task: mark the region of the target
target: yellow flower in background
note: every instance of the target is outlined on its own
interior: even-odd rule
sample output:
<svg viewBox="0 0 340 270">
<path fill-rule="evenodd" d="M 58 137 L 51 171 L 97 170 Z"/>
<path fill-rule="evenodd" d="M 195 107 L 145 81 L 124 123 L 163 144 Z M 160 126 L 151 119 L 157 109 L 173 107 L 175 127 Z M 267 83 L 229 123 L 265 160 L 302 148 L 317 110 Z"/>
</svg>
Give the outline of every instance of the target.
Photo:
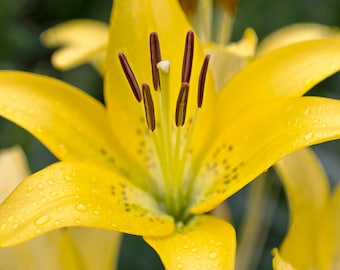
<svg viewBox="0 0 340 270">
<path fill-rule="evenodd" d="M 322 270 L 335 269 L 339 269 L 340 265 L 340 234 L 339 230 L 340 222 L 340 185 L 336 187 L 332 196 L 330 193 L 328 180 L 317 158 L 310 149 L 303 149 L 283 159 L 276 164 L 276 168 L 282 180 L 288 199 L 290 211 L 290 228 L 279 250 L 274 250 L 273 268 L 277 270 L 300 269 L 318 269 Z"/>
<path fill-rule="evenodd" d="M 182 8 L 198 36 L 203 47 L 204 52 L 211 55 L 210 60 L 210 66 L 215 86 L 217 92 L 238 72 L 253 60 L 253 59 L 278 48 L 303 41 L 331 37 L 340 37 L 340 32 L 338 28 L 314 23 L 298 23 L 284 27 L 274 32 L 268 36 L 257 45 L 257 37 L 255 31 L 251 28 L 246 29 L 241 40 L 237 42 L 230 42 L 230 38 L 232 30 L 237 7 L 237 1 L 233 0 L 221 0 L 217 1 L 209 0 L 178 0 Z M 52 63 L 55 67 L 64 70 L 69 69 L 85 62 L 91 62 L 99 72 L 103 75 L 105 71 L 105 55 L 109 32 L 109 28 L 105 23 L 92 20 L 77 19 L 62 23 L 46 31 L 41 35 L 41 39 L 44 44 L 49 47 L 63 46 L 53 54 Z"/>
<path fill-rule="evenodd" d="M 105 56 L 105 106 L 75 87 L 51 78 L 23 72 L 0 71 L 0 115 L 27 129 L 51 150 L 60 161 L 25 179 L 0 207 L 0 246 L 5 247 L 23 242 L 57 228 L 72 226 L 94 227 L 140 235 L 155 249 L 168 269 L 233 269 L 236 243 L 234 229 L 230 224 L 207 213 L 286 155 L 302 147 L 340 137 L 340 101 L 318 97 L 300 97 L 316 84 L 340 69 L 340 40 L 330 38 L 304 42 L 284 47 L 260 57 L 247 66 L 218 92 L 214 86 L 212 75 L 206 71 L 209 59 L 193 32 L 177 1 L 142 0 L 137 2 L 130 0 L 115 0 L 112 13 L 109 40 Z M 68 52 L 63 57 L 72 58 Z"/>
<path fill-rule="evenodd" d="M 80 269 L 84 270 L 99 269 L 115 269 L 116 262 L 120 240 L 119 234 L 115 232 L 102 230 L 93 228 L 64 228 L 47 233 L 39 237 L 13 247 L 3 248 L 0 249 L 0 269 L 9 269 L 13 270 L 18 269 L 36 270 L 43 269 Z M 1 204 L 4 200 L 29 173 L 28 165 L 24 154 L 20 147 L 15 146 L 11 148 L 5 149 L 0 151 L 0 202 Z"/>
</svg>

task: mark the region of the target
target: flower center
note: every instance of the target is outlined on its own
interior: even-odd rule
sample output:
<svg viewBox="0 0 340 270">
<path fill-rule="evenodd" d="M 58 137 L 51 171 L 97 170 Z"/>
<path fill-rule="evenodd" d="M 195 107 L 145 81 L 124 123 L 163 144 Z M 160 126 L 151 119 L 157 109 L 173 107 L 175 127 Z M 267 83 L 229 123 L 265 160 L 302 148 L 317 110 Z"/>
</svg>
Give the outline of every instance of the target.
<svg viewBox="0 0 340 270">
<path fill-rule="evenodd" d="M 148 83 L 143 83 L 140 87 L 124 53 L 120 52 L 118 56 L 123 70 L 137 102 L 143 104 L 143 109 L 145 113 L 145 118 L 151 140 L 154 146 L 160 166 L 162 178 L 160 181 L 156 176 L 157 183 L 153 183 L 157 188 L 158 197 L 162 198 L 165 205 L 165 210 L 178 220 L 183 220 L 184 218 L 192 180 L 185 179 L 187 161 L 189 156 L 190 139 L 196 122 L 199 109 L 202 107 L 203 101 L 205 81 L 210 55 L 206 55 L 204 59 L 199 77 L 197 96 L 197 106 L 193 118 L 186 124 L 186 116 L 190 85 L 190 81 L 194 50 L 194 32 L 188 31 L 186 37 L 182 68 L 182 72 L 180 90 L 177 99 L 176 108 L 174 118 L 170 116 L 170 62 L 166 60 L 162 60 L 158 35 L 154 32 L 150 34 L 150 58 L 152 74 L 153 87 L 156 92 L 154 96 L 152 94 Z M 185 133 L 183 130 L 184 124 L 187 125 Z M 158 103 L 155 103 L 153 97 L 156 97 Z"/>
</svg>

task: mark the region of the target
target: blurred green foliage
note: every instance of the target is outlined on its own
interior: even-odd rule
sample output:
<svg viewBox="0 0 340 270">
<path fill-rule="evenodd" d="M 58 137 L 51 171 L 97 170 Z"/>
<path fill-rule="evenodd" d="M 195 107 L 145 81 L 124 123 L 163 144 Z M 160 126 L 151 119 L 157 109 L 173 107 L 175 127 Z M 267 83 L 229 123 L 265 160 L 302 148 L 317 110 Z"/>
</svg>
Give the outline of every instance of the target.
<svg viewBox="0 0 340 270">
<path fill-rule="evenodd" d="M 0 69 L 8 69 L 23 70 L 53 76 L 83 89 L 98 99 L 102 101 L 102 80 L 89 64 L 66 72 L 57 71 L 50 65 L 50 57 L 53 50 L 44 48 L 39 41 L 39 36 L 42 31 L 58 23 L 75 18 L 92 18 L 108 22 L 110 14 L 112 2 L 107 0 L 0 0 Z M 298 22 L 313 22 L 336 26 L 340 26 L 340 0 L 240 0 L 233 36 L 234 40 L 240 39 L 244 29 L 249 26 L 255 29 L 260 39 L 275 30 L 286 25 Z M 17 144 L 21 145 L 27 153 L 32 170 L 36 171 L 55 161 L 54 157 L 35 139 L 26 132 L 4 119 L 0 119 L 0 148 L 8 147 Z M 121 247 L 121 258 L 119 264 L 119 269 L 163 269 L 156 254 L 138 237 L 126 236 Z M 270 250 L 280 243 L 287 227 L 287 209 L 283 192 L 280 192 L 281 199 L 278 205 L 267 243 L 265 252 L 258 269 L 271 269 L 271 259 Z M 340 142 L 331 142 L 314 148 L 322 159 L 333 185 L 340 179 Z M 311 93 L 340 99 L 340 76 L 338 74 L 318 85 Z M 228 200 L 237 230 L 243 215 L 248 188 L 247 187 Z M 276 180 L 276 186 L 281 185 Z"/>
</svg>

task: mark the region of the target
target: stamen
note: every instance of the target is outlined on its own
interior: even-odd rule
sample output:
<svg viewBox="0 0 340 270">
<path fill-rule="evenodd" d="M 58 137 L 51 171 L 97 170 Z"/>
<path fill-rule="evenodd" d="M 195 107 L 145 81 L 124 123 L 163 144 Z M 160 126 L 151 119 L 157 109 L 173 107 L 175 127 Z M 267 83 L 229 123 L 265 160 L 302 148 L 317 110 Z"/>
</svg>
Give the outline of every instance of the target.
<svg viewBox="0 0 340 270">
<path fill-rule="evenodd" d="M 130 66 L 124 53 L 120 52 L 119 51 L 118 55 L 120 62 L 126 77 L 132 90 L 135 97 L 138 102 L 140 102 L 142 101 L 142 97 L 140 89 L 138 83 L 134 74 Z"/>
<path fill-rule="evenodd" d="M 205 83 L 207 71 L 208 66 L 210 58 L 210 54 L 206 55 L 205 56 L 201 69 L 199 77 L 198 87 L 197 104 L 198 108 L 200 108 L 202 107 L 204 92 Z"/>
<path fill-rule="evenodd" d="M 148 127 L 151 131 L 154 131 L 156 126 L 155 119 L 154 106 L 150 89 L 149 85 L 147 83 L 143 83 L 142 86 L 143 99 L 145 112 L 146 120 Z"/>
<path fill-rule="evenodd" d="M 181 86 L 180 92 L 177 100 L 176 111 L 175 119 L 176 125 L 177 127 L 182 126 L 184 125 L 186 114 L 187 103 L 189 91 L 189 85 L 187 82 L 183 82 Z"/>
<path fill-rule="evenodd" d="M 159 72 L 158 74 L 157 63 L 159 63 L 161 61 L 161 57 L 160 46 L 158 36 L 156 32 L 152 32 L 150 35 L 150 47 L 151 65 L 152 69 L 153 85 L 155 90 L 157 90 L 160 85 Z"/>
<path fill-rule="evenodd" d="M 184 54 L 182 68 L 182 82 L 186 82 L 189 83 L 191 75 L 192 63 L 193 59 L 194 45 L 194 35 L 193 31 L 188 31 L 186 36 L 186 40 Z"/>
</svg>

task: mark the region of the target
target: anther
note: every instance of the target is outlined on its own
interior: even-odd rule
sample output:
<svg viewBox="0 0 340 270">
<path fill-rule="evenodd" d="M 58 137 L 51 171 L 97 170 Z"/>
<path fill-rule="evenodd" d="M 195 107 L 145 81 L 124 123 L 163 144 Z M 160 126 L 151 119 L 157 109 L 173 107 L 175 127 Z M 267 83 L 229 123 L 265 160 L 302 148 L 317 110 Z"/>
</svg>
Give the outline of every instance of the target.
<svg viewBox="0 0 340 270">
<path fill-rule="evenodd" d="M 155 90 L 157 90 L 160 86 L 160 82 L 159 75 L 157 67 L 157 63 L 161 61 L 161 57 L 160 46 L 158 36 L 156 32 L 152 32 L 150 35 L 150 51 L 151 63 L 152 71 L 153 85 Z"/>
<path fill-rule="evenodd" d="M 142 101 L 142 97 L 140 89 L 138 83 L 134 74 L 129 64 L 125 55 L 121 52 L 119 52 L 118 55 L 120 62 L 126 77 L 132 90 L 135 97 L 138 102 L 140 102 Z"/>
<path fill-rule="evenodd" d="M 205 56 L 201 69 L 199 77 L 198 87 L 197 104 L 198 108 L 200 108 L 202 107 L 204 92 L 205 83 L 207 71 L 208 66 L 210 58 L 210 55 L 205 55 Z"/>
<path fill-rule="evenodd" d="M 189 91 L 189 85 L 187 82 L 183 82 L 181 86 L 180 92 L 177 101 L 175 119 L 176 125 L 177 127 L 182 126 L 184 125 L 186 116 L 187 103 L 188 99 Z"/>
<path fill-rule="evenodd" d="M 182 82 L 185 82 L 189 83 L 191 75 L 192 65 L 193 60 L 194 44 L 194 35 L 193 31 L 188 31 L 186 36 L 186 40 L 184 54 L 182 68 Z"/>
<path fill-rule="evenodd" d="M 148 128 L 152 131 L 156 130 L 155 129 L 156 124 L 155 121 L 155 117 L 154 106 L 150 89 L 149 85 L 147 83 L 143 83 L 142 86 L 143 99 L 145 112 L 146 120 Z"/>
</svg>

